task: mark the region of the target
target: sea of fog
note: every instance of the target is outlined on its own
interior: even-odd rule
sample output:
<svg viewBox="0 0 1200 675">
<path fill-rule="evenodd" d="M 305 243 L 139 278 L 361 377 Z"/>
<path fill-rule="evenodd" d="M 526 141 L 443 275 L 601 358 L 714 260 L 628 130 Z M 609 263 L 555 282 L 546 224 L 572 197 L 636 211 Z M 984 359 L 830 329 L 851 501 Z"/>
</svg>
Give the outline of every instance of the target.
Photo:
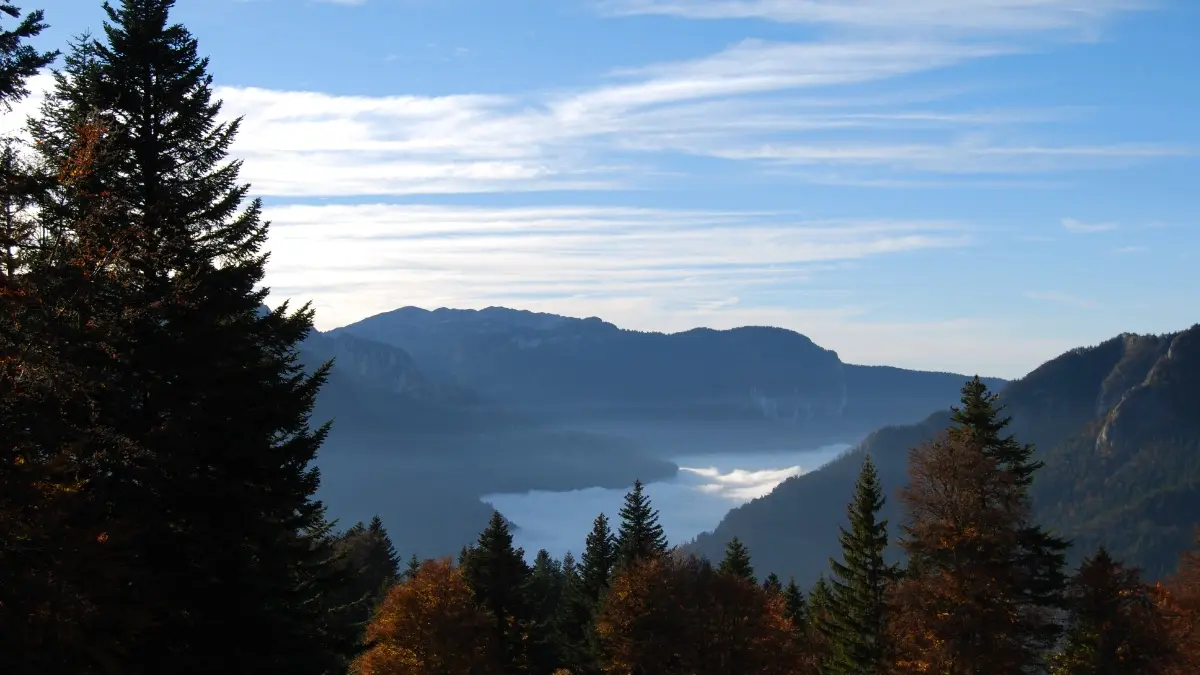
<svg viewBox="0 0 1200 675">
<path fill-rule="evenodd" d="M 731 508 L 765 495 L 786 478 L 817 469 L 851 447 L 843 443 L 808 450 L 745 452 L 671 458 L 681 469 L 675 478 L 646 485 L 646 492 L 660 513 L 660 521 L 671 545 L 685 543 L 703 531 L 711 531 Z M 595 517 L 602 512 L 608 516 L 615 531 L 626 489 L 590 488 L 563 492 L 536 491 L 513 494 L 492 494 L 482 497 L 518 526 L 514 534 L 515 544 L 524 548 L 529 559 L 542 547 L 559 559 L 569 550 L 578 558 Z"/>
</svg>

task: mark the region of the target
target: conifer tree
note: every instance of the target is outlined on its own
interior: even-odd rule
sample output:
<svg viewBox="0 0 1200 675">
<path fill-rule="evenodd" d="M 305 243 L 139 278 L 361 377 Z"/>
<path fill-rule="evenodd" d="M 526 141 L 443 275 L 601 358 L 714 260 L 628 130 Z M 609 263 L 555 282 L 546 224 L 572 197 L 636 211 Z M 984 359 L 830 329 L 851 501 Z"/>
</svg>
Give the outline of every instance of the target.
<svg viewBox="0 0 1200 675">
<path fill-rule="evenodd" d="M 617 558 L 617 542 L 611 531 L 606 515 L 602 513 L 595 518 L 592 529 L 586 538 L 579 571 L 582 587 L 593 607 L 599 602 L 610 581 Z"/>
<path fill-rule="evenodd" d="M 361 610 L 358 614 L 363 622 L 367 622 L 389 588 L 399 580 L 399 562 L 393 545 L 380 518 L 376 515 L 368 525 L 358 522 L 338 537 L 338 546 L 344 566 L 349 573 L 350 580 L 345 592 L 340 598 L 346 606 L 359 605 Z"/>
<path fill-rule="evenodd" d="M 769 594 L 774 595 L 782 596 L 784 589 L 781 581 L 775 573 L 770 573 L 762 583 L 763 590 Z"/>
<path fill-rule="evenodd" d="M 527 594 L 530 604 L 529 645 L 529 672 L 539 675 L 550 675 L 561 662 L 563 655 L 560 649 L 561 638 L 558 632 L 558 615 L 565 589 L 566 579 L 562 563 L 554 559 L 544 548 L 537 552 L 527 585 Z"/>
<path fill-rule="evenodd" d="M 79 441 L 89 454 L 77 465 L 91 477 L 83 493 L 95 498 L 93 512 L 77 514 L 101 526 L 116 592 L 96 585 L 79 589 L 106 619 L 139 623 L 116 631 L 124 647 L 115 668 L 128 673 L 155 672 L 167 663 L 178 674 L 215 672 L 236 663 L 242 671 L 320 673 L 340 669 L 356 651 L 358 633 L 345 618 L 350 609 L 329 606 L 348 584 L 335 552 L 336 542 L 316 494 L 320 476 L 311 465 L 329 427 L 311 428 L 309 416 L 329 365 L 305 376 L 296 349 L 312 327 L 312 310 L 263 309 L 266 226 L 258 200 L 244 203 L 250 187 L 238 182 L 240 163 L 226 158 L 240 122 L 218 122 L 220 103 L 214 100 L 207 64 L 187 30 L 168 21 L 173 0 L 123 0 L 117 8 L 105 3 L 104 40 L 78 40 L 31 130 L 46 165 L 70 167 L 67 180 L 42 209 L 43 226 L 73 249 L 35 261 L 42 273 L 57 279 L 48 303 L 72 301 L 79 310 L 57 313 L 85 336 L 61 343 L 90 400 L 90 424 Z M 78 270 L 80 257 L 97 262 L 91 269 Z M 80 173 L 72 163 L 85 158 L 87 171 Z"/>
<path fill-rule="evenodd" d="M 582 567 L 577 565 L 572 554 L 568 552 L 564 557 L 562 565 L 563 577 L 563 590 L 557 618 L 557 631 L 562 665 L 573 675 L 593 675 L 601 672 L 599 649 L 593 628 L 597 604 L 583 580 Z"/>
<path fill-rule="evenodd" d="M 1054 611 L 1062 602 L 1061 594 L 1053 590 L 1061 574 L 1063 544 L 1032 523 L 1028 486 L 1037 464 L 1029 461 L 1028 448 L 998 434 L 1008 421 L 999 419 L 993 396 L 975 378 L 963 388 L 963 408 L 955 408 L 955 422 L 939 440 L 915 448 L 910 455 L 910 485 L 901 494 L 910 515 L 902 542 L 911 563 L 893 598 L 895 621 L 889 630 L 903 670 L 932 670 L 953 674 L 1013 673 L 1042 667 L 1042 658 L 1059 632 Z"/>
<path fill-rule="evenodd" d="M 1033 459 L 1034 445 L 1021 443 L 1005 431 L 1011 423 L 1011 417 L 1002 415 L 1004 408 L 998 401 L 998 395 L 990 391 L 977 375 L 962 390 L 962 406 L 952 408 L 953 420 L 959 434 L 968 434 L 981 447 L 984 454 L 998 463 L 1018 486 L 1021 496 L 1027 499 L 1036 472 L 1044 466 L 1044 462 Z M 1019 554 L 1028 577 L 1021 590 L 1025 605 L 1043 610 L 1040 615 L 1049 616 L 1063 608 L 1063 592 L 1067 582 L 1065 557 L 1071 542 L 1050 532 L 1027 519 L 1019 524 L 1018 540 Z M 1054 642 L 1059 634 L 1058 622 L 1048 621 L 1037 627 L 1031 625 L 1030 649 L 1043 649 Z"/>
<path fill-rule="evenodd" d="M 625 569 L 639 561 L 660 556 L 667 551 L 668 543 L 658 519 L 658 511 L 652 508 L 650 500 L 644 493 L 644 486 L 638 479 L 630 492 L 626 494 L 620 513 L 621 522 L 617 535 L 617 568 Z"/>
<path fill-rule="evenodd" d="M 399 580 L 400 574 L 398 554 L 379 516 L 375 515 L 367 527 L 366 533 L 369 544 L 365 561 L 365 567 L 371 571 L 372 580 L 375 584 L 379 599 L 385 594 L 388 588 Z"/>
<path fill-rule="evenodd" d="M 788 617 L 796 628 L 802 628 L 806 626 L 808 621 L 808 613 L 807 604 L 803 592 L 797 584 L 794 577 L 791 577 L 788 584 L 783 588 L 783 596 Z"/>
<path fill-rule="evenodd" d="M 407 561 L 406 568 L 402 575 L 404 581 L 408 581 L 413 579 L 422 565 L 422 561 L 418 559 L 417 555 L 414 552 Z M 463 558 L 460 553 L 459 564 L 461 564 Z"/>
<path fill-rule="evenodd" d="M 739 539 L 735 535 L 727 545 L 725 555 L 718 568 L 719 573 L 726 574 L 755 583 L 756 582 L 749 552 Z"/>
<path fill-rule="evenodd" d="M 1069 609 L 1065 643 L 1060 653 L 1055 656 L 1051 672 L 1055 675 L 1154 675 L 1165 672 L 1171 664 L 1174 652 L 1165 617 L 1152 596 L 1152 589 L 1141 581 L 1139 572 L 1113 560 L 1103 547 L 1085 561 L 1069 584 L 1067 596 Z"/>
<path fill-rule="evenodd" d="M 508 524 L 499 512 L 494 511 L 487 527 L 481 534 L 476 545 L 467 551 L 462 566 L 464 576 L 477 602 L 492 618 L 494 633 L 504 659 L 502 666 L 505 672 L 514 673 L 520 672 L 527 667 L 527 656 L 524 637 L 530 615 L 530 608 L 527 593 L 530 570 L 525 562 L 523 549 L 515 548 Z"/>
<path fill-rule="evenodd" d="M 832 572 L 829 612 L 830 624 L 827 638 L 832 644 L 831 651 L 836 655 L 829 665 L 828 672 L 837 675 L 870 675 L 884 672 L 886 664 L 885 613 L 885 595 L 891 582 L 896 576 L 894 568 L 884 561 L 884 552 L 888 545 L 887 521 L 877 518 L 885 500 L 875 467 L 868 456 L 863 461 L 853 500 L 848 507 L 849 531 L 840 527 L 839 539 L 842 549 L 843 561 L 829 559 Z"/>
<path fill-rule="evenodd" d="M 826 577 L 822 574 L 809 593 L 807 619 L 805 638 L 808 664 L 816 672 L 824 675 L 829 672 L 838 655 L 835 650 L 838 645 L 830 640 L 830 635 L 837 630 L 831 615 L 831 607 L 833 603 L 833 593 Z"/>
<path fill-rule="evenodd" d="M 0 107 L 10 113 L 13 104 L 23 99 L 29 94 L 28 79 L 53 63 L 59 54 L 57 51 L 41 52 L 27 42 L 37 37 L 48 27 L 42 9 L 30 11 L 22 19 L 22 10 L 11 2 L 0 3 L 0 14 L 20 21 L 11 29 L 0 30 Z"/>
</svg>

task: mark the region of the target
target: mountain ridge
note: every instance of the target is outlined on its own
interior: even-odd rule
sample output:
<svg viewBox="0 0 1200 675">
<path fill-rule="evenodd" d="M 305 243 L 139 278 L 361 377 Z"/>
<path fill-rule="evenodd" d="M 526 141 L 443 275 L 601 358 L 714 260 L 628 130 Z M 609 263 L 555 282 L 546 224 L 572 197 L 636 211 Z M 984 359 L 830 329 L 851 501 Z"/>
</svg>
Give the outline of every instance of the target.
<svg viewBox="0 0 1200 675">
<path fill-rule="evenodd" d="M 773 424 L 780 438 L 796 438 L 796 431 L 856 438 L 883 424 L 912 421 L 952 399 L 963 376 L 882 366 L 861 366 L 842 362 L 834 350 L 821 347 L 800 332 L 772 326 L 746 326 L 722 330 L 701 327 L 673 333 L 628 330 L 594 317 L 584 319 L 498 307 L 475 310 L 405 307 L 329 331 L 333 334 L 351 334 L 403 348 L 440 380 L 471 389 L 514 410 L 534 411 L 567 424 L 660 421 L 683 422 L 758 422 L 762 430 Z M 987 382 L 998 385 L 1004 381 L 990 377 Z"/>
<path fill-rule="evenodd" d="M 1183 331 L 1161 335 L 1123 334 L 1090 347 L 1071 349 L 1000 390 L 999 397 L 1012 421 L 1009 431 L 1021 442 L 1034 443 L 1037 457 L 1047 463 L 1032 487 L 1036 512 L 1043 522 L 1078 541 L 1072 555 L 1081 556 L 1101 544 L 1157 577 L 1169 571 L 1191 535 L 1191 523 L 1172 520 L 1166 505 L 1200 508 L 1200 324 Z M 933 413 L 916 424 L 888 426 L 875 431 L 850 452 L 818 470 L 783 482 L 771 494 L 730 511 L 714 531 L 698 537 L 691 547 L 707 555 L 717 555 L 734 535 L 748 545 L 763 568 L 811 581 L 826 568 L 826 558 L 837 554 L 836 534 L 864 454 L 871 454 L 890 498 L 883 515 L 890 519 L 893 539 L 898 533 L 899 513 L 894 493 L 906 480 L 907 450 L 932 438 L 951 423 L 948 409 Z"/>
</svg>

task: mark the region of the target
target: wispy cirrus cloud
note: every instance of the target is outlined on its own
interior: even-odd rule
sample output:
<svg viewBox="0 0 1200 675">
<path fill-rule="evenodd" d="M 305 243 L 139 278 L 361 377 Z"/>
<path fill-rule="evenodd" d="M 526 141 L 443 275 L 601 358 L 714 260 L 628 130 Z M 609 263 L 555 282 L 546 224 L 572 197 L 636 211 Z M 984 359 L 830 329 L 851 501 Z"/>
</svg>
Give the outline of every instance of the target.
<svg viewBox="0 0 1200 675">
<path fill-rule="evenodd" d="M 971 243 L 970 229 L 960 223 L 880 220 L 810 221 L 789 214 L 585 207 L 489 208 L 483 207 L 364 204 L 356 205 L 292 205 L 271 207 L 267 214 L 272 220 L 270 274 L 274 291 L 284 296 L 314 297 L 330 308 L 317 316 L 325 328 L 404 304 L 459 306 L 477 304 L 585 303 L 590 299 L 633 306 L 650 302 L 679 312 L 715 310 L 742 303 L 738 298 L 761 298 L 789 285 L 800 298 L 813 275 L 850 261 L 914 251 L 963 246 Z M 809 289 L 837 299 L 836 289 Z"/>
<path fill-rule="evenodd" d="M 606 12 L 623 15 L 650 14 L 670 15 L 695 19 L 761 19 L 778 22 L 824 24 L 848 28 L 893 32 L 955 34 L 989 34 L 1058 31 L 1079 32 L 1123 12 L 1148 9 L 1157 3 L 1147 0 L 762 0 L 598 0 L 599 7 Z"/>
<path fill-rule="evenodd" d="M 959 249 L 975 243 L 974 227 L 961 222 L 877 219 L 811 220 L 790 213 L 611 207 L 486 207 L 379 204 L 293 205 L 270 206 L 266 214 L 272 221 L 269 274 L 273 302 L 287 297 L 314 299 L 319 327 L 326 329 L 404 305 L 480 308 L 497 304 L 581 316 L 598 316 L 627 328 L 676 332 L 702 326 L 729 328 L 745 325 L 774 325 L 799 330 L 820 343 L 833 346 L 850 362 L 903 363 L 911 367 L 948 368 L 1014 376 L 1028 367 L 1029 353 L 1048 358 L 1077 343 L 1072 335 L 1051 339 L 1025 334 L 999 320 L 882 320 L 873 316 L 870 300 L 831 279 L 845 279 L 851 267 L 890 257 Z"/>
<path fill-rule="evenodd" d="M 856 94 L 855 86 L 1005 53 L 1005 47 L 924 42 L 771 43 L 747 40 L 709 57 L 614 72 L 609 81 L 580 90 L 487 96 L 346 96 L 255 88 L 220 88 L 228 113 L 246 116 L 245 129 L 233 151 L 246 159 L 247 176 L 261 193 L 272 195 L 434 194 L 505 191 L 610 190 L 691 175 L 671 160 L 681 154 L 718 159 L 753 172 L 772 165 L 791 164 L 854 170 L 860 184 L 945 176 L 960 180 L 991 174 L 1043 175 L 1071 171 L 1092 171 L 1191 153 L 1191 149 L 1167 144 L 1107 142 L 1049 144 L 1027 140 L 1021 130 L 1080 114 L 1072 109 L 960 109 L 951 105 Z"/>
</svg>

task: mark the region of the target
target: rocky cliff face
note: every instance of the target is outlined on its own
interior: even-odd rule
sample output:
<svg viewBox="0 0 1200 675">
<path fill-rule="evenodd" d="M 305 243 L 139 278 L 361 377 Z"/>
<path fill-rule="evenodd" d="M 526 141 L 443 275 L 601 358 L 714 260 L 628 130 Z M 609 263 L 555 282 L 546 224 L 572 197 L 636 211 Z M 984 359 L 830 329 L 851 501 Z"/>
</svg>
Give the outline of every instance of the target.
<svg viewBox="0 0 1200 675">
<path fill-rule="evenodd" d="M 1076 541 L 1075 559 L 1092 552 L 1100 543 L 1154 577 L 1173 569 L 1178 552 L 1190 542 L 1193 526 L 1200 523 L 1200 325 L 1179 333 L 1160 336 L 1123 335 L 1093 347 L 1071 350 L 1001 390 L 1001 399 L 1012 418 L 1011 432 L 1021 441 L 1033 443 L 1046 466 L 1035 479 L 1033 494 L 1039 519 Z M 836 534 L 864 454 L 871 453 L 890 498 L 906 480 L 908 449 L 930 439 L 950 423 L 949 413 L 940 410 L 918 424 L 883 428 L 869 435 L 855 451 L 812 473 L 785 481 L 772 494 L 731 511 L 713 534 L 701 536 L 694 546 L 704 554 L 718 557 L 727 541 L 735 535 L 749 546 L 760 568 L 811 582 L 827 568 L 826 558 L 837 553 Z M 895 537 L 902 514 L 894 499 L 884 509 Z"/>
</svg>

